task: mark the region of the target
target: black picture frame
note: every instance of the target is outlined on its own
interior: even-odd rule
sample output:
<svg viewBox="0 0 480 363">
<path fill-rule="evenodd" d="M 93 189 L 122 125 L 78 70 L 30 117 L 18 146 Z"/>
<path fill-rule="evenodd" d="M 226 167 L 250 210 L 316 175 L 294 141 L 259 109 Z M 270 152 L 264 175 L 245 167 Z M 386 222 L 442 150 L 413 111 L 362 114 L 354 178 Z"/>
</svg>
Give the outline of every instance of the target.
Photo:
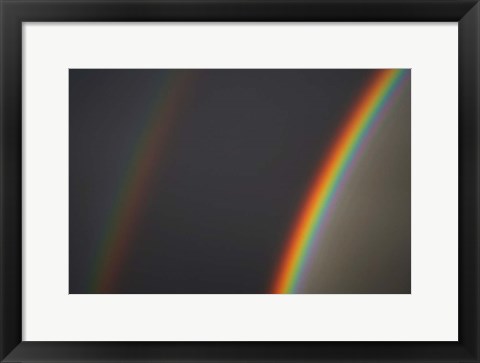
<svg viewBox="0 0 480 363">
<path fill-rule="evenodd" d="M 241 361 L 249 362 L 354 361 L 409 361 L 480 362 L 479 318 L 479 240 L 478 236 L 479 170 L 480 5 L 477 0 L 290 0 L 97 0 L 0 0 L 1 32 L 0 106 L 1 164 L 1 200 L 0 237 L 1 253 L 0 298 L 0 358 L 2 362 L 89 362 L 112 361 L 186 362 Z M 215 21 L 282 21 L 337 22 L 342 21 L 367 22 L 458 22 L 459 58 L 459 271 L 459 342 L 42 342 L 22 341 L 22 22 L 33 22 L 74 22 Z"/>
</svg>

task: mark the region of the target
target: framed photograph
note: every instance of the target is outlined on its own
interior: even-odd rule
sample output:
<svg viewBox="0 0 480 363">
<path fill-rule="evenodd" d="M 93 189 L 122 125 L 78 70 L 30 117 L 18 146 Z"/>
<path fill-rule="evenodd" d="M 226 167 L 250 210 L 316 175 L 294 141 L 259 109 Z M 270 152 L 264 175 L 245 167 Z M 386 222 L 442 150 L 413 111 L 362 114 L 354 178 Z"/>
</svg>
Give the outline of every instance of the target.
<svg viewBox="0 0 480 363">
<path fill-rule="evenodd" d="M 0 80 L 1 190 L 0 361 L 6 363 L 63 361 L 200 362 L 407 361 L 480 362 L 478 201 L 479 169 L 480 6 L 476 0 L 364 1 L 134 0 L 0 0 L 1 38 Z"/>
</svg>

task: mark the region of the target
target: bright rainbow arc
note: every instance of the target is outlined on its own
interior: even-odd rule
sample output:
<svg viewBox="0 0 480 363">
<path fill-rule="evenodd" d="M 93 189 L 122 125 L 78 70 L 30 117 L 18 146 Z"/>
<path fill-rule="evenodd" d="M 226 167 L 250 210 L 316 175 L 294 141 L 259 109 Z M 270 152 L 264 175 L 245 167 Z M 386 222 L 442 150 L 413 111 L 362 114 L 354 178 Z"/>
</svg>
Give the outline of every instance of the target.
<svg viewBox="0 0 480 363">
<path fill-rule="evenodd" d="M 286 248 L 281 260 L 272 288 L 272 293 L 294 293 L 298 289 L 299 281 L 306 268 L 308 257 L 319 236 L 322 225 L 328 216 L 331 205 L 340 186 L 369 132 L 381 117 L 382 113 L 387 106 L 396 89 L 400 86 L 407 72 L 403 70 L 379 70 L 346 120 L 345 125 L 339 133 L 326 158 L 322 163 L 315 177 L 297 218 L 294 224 L 292 232 L 286 244 Z"/>
</svg>

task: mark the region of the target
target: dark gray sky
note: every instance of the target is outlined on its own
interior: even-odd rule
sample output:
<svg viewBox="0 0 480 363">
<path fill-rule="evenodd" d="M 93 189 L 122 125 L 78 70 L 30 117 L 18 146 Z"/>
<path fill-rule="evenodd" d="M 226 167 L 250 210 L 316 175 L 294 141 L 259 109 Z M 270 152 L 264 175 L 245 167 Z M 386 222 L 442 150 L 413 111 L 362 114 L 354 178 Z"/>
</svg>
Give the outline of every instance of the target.
<svg viewBox="0 0 480 363">
<path fill-rule="evenodd" d="M 70 293 L 268 293 L 286 241 L 311 180 L 346 116 L 376 71 L 369 70 L 70 70 L 70 242 Z M 408 85 L 370 141 L 345 185 L 334 214 L 305 283 L 305 293 L 410 293 L 410 89 Z"/>
</svg>

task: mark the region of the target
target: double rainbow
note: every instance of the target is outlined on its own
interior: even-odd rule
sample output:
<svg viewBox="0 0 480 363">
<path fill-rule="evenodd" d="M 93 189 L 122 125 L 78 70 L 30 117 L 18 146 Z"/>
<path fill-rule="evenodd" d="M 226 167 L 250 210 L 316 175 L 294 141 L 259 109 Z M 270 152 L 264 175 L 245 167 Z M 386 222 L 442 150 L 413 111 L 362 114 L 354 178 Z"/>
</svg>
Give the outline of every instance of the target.
<svg viewBox="0 0 480 363">
<path fill-rule="evenodd" d="M 327 219 L 336 195 L 354 161 L 375 125 L 381 119 L 395 95 L 400 88 L 409 71 L 403 70 L 388 69 L 377 71 L 346 120 L 326 157 L 322 162 L 314 178 L 309 191 L 296 219 L 291 233 L 286 243 L 286 247 L 281 259 L 280 266 L 276 272 L 271 293 L 295 293 L 299 289 L 300 281 L 308 266 L 308 260 L 313 248 L 319 243 L 322 227 Z"/>
</svg>

